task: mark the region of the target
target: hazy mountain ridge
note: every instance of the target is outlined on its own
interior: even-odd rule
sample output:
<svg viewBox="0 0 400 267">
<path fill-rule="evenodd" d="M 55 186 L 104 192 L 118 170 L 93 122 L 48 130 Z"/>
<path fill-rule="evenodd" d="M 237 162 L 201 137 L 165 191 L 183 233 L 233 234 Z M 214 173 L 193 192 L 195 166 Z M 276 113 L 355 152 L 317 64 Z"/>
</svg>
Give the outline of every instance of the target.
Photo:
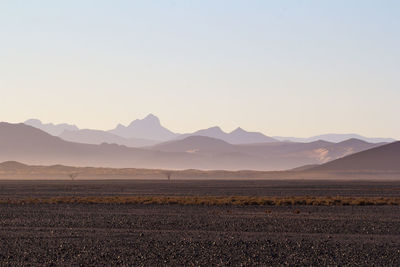
<svg viewBox="0 0 400 267">
<path fill-rule="evenodd" d="M 66 130 L 71 131 L 75 131 L 80 129 L 75 125 L 68 124 L 64 123 L 59 124 L 47 123 L 46 124 L 41 121 L 37 119 L 29 119 L 24 122 L 24 124 L 40 129 L 54 136 L 57 136 L 61 134 Z"/>
<path fill-rule="evenodd" d="M 222 140 L 231 144 L 239 144 L 268 143 L 284 141 L 307 143 L 323 140 L 330 142 L 338 143 L 350 139 L 359 139 L 371 143 L 392 142 L 396 140 L 389 138 L 369 138 L 354 134 L 329 134 L 316 136 L 308 138 L 282 137 L 270 137 L 258 132 L 249 132 L 239 127 L 231 132 L 227 133 L 217 126 L 205 129 L 199 130 L 193 133 L 181 134 L 173 132 L 161 125 L 159 118 L 151 114 L 144 118 L 132 121 L 127 127 L 120 124 L 112 130 L 107 131 L 91 129 L 79 129 L 77 126 L 68 124 L 55 124 L 49 123 L 45 124 L 36 119 L 27 120 L 25 124 L 29 125 L 42 130 L 54 136 L 58 136 L 67 141 L 92 144 L 111 143 L 133 147 L 138 147 L 149 146 L 168 141 L 183 139 L 190 136 L 206 136 Z"/>
<path fill-rule="evenodd" d="M 239 127 L 233 131 L 229 133 L 224 132 L 220 127 L 216 126 L 210 128 L 197 131 L 193 133 L 185 134 L 181 135 L 176 139 L 183 139 L 190 136 L 202 136 L 214 138 L 222 140 L 231 144 L 241 144 L 258 143 L 262 143 L 277 142 L 277 140 L 258 132 L 248 132 Z"/>
<path fill-rule="evenodd" d="M 40 164 L 45 165 L 60 164 L 76 166 L 122 167 L 143 168 L 192 169 L 215 169 L 238 170 L 244 169 L 265 170 L 282 170 L 310 164 L 319 164 L 324 162 L 315 150 L 325 149 L 330 158 L 342 157 L 350 147 L 356 152 L 361 149 L 367 149 L 377 144 L 358 142 L 362 146 L 351 145 L 354 141 L 344 144 L 335 144 L 327 142 L 319 141 L 308 144 L 302 143 L 279 142 L 258 144 L 235 145 L 213 138 L 201 136 L 194 136 L 181 140 L 177 140 L 147 148 L 134 148 L 113 144 L 104 144 L 98 145 L 69 142 L 46 133 L 36 128 L 22 124 L 0 123 L 0 161 L 17 161 L 29 164 Z"/>
<path fill-rule="evenodd" d="M 229 133 L 222 131 L 220 127 L 213 127 L 197 131 L 193 133 L 185 134 L 174 133 L 161 125 L 159 118 L 150 113 L 149 115 L 142 119 L 137 119 L 133 121 L 127 126 L 120 124 L 113 129 L 108 131 L 85 129 L 80 129 L 73 125 L 63 124 L 55 125 L 50 123 L 45 125 L 38 120 L 27 120 L 25 124 L 35 127 L 53 135 L 58 136 L 67 141 L 92 144 L 112 143 L 134 147 L 138 147 L 147 146 L 176 139 L 183 139 L 190 136 L 206 136 L 220 139 L 232 144 L 239 144 L 271 142 L 278 141 L 259 132 L 247 132 L 240 127 Z M 49 126 L 53 126 L 54 130 Z"/>
<path fill-rule="evenodd" d="M 344 141 L 350 139 L 357 139 L 365 141 L 371 143 L 381 143 L 386 142 L 388 143 L 396 141 L 395 139 L 391 138 L 376 138 L 366 137 L 356 134 L 322 134 L 324 135 L 319 135 L 307 138 L 287 137 L 276 136 L 272 137 L 280 141 L 302 142 L 305 143 L 311 142 L 319 140 L 323 140 L 336 143 Z"/>
</svg>

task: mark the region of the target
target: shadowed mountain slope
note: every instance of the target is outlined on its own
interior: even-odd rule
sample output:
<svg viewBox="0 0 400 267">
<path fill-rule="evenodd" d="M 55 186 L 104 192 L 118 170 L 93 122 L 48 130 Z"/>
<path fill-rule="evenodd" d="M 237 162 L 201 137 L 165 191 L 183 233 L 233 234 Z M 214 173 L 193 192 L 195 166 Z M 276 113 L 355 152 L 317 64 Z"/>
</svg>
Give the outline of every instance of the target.
<svg viewBox="0 0 400 267">
<path fill-rule="evenodd" d="M 318 171 L 344 171 L 348 170 L 363 171 L 375 170 L 376 171 L 400 171 L 400 141 L 388 144 L 350 155 L 346 157 L 332 161 L 312 169 Z"/>
</svg>

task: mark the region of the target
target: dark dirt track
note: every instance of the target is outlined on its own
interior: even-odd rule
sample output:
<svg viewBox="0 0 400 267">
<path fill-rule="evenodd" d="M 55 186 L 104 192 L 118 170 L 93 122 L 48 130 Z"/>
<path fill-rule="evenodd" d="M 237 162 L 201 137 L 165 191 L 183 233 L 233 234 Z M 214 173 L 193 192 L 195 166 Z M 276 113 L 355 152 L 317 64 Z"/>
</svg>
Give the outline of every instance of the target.
<svg viewBox="0 0 400 267">
<path fill-rule="evenodd" d="M 63 204 L 17 205 L 5 204 L 0 206 L 0 265 L 12 265 L 111 266 L 116 265 L 139 266 L 242 266 L 277 266 L 281 265 L 316 266 L 337 265 L 346 266 L 400 266 L 400 206 L 247 206 L 210 206 L 83 204 Z M 159 194 L 178 195 L 298 195 L 400 196 L 400 183 L 393 182 L 377 183 L 366 182 L 264 181 L 171 181 L 70 181 L 22 182 L 0 181 L 0 198 L 37 196 L 46 197 L 65 195 L 155 195 Z"/>
</svg>

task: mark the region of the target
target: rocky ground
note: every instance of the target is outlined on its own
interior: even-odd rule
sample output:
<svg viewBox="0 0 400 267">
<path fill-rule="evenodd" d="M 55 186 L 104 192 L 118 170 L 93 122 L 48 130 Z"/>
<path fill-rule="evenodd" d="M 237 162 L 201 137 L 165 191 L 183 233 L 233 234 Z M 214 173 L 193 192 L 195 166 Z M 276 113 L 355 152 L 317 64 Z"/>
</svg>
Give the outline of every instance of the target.
<svg viewBox="0 0 400 267">
<path fill-rule="evenodd" d="M 359 207 L 316 207 L 312 206 L 292 207 L 181 206 L 173 205 L 123 205 L 85 204 L 67 205 L 61 204 L 43 205 L 6 205 L 1 207 L 0 229 L 0 265 L 54 265 L 110 266 L 118 264 L 140 266 L 195 266 L 230 265 L 235 266 L 276 265 L 303 265 L 324 266 L 329 265 L 400 266 L 400 206 Z"/>
<path fill-rule="evenodd" d="M 7 266 L 113 266 L 117 265 L 138 266 L 276 266 L 282 265 L 301 266 L 400 266 L 400 206 L 205 206 L 109 204 L 1 204 L 0 209 L 0 266 Z M 182 187 L 190 188 L 190 184 L 171 186 L 158 184 L 158 190 L 147 184 L 132 182 L 119 187 L 118 182 L 112 186 L 99 183 L 81 185 L 77 193 L 92 192 L 114 194 L 119 190 L 146 194 L 150 191 L 164 191 L 168 189 L 171 194 L 180 194 Z M 46 184 L 20 184 L 0 182 L 0 198 L 12 196 L 12 192 L 19 192 L 19 196 L 26 197 L 34 192 L 38 195 L 65 195 L 77 184 L 54 184 L 54 188 Z M 344 192 L 351 195 L 367 192 L 399 196 L 399 189 L 396 184 L 354 185 L 339 189 L 331 184 L 321 192 Z M 201 188 L 192 184 L 192 192 L 218 192 L 222 195 L 240 192 L 239 187 L 227 184 L 218 186 L 203 184 Z M 261 183 L 258 188 L 256 183 L 249 186 L 248 191 L 266 194 L 285 186 Z M 322 185 L 308 184 L 297 189 L 300 196 L 304 191 L 313 192 Z M 295 192 L 293 185 L 286 192 Z M 247 187 L 242 186 L 243 194 Z"/>
</svg>

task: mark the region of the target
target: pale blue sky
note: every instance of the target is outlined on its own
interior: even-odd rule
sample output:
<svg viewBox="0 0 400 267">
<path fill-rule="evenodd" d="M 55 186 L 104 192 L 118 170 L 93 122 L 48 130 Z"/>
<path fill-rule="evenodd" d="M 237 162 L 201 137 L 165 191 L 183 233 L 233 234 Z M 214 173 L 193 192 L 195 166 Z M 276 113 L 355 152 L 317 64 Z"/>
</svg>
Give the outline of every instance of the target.
<svg viewBox="0 0 400 267">
<path fill-rule="evenodd" d="M 345 133 L 355 132 L 368 136 L 380 136 L 400 138 L 400 74 L 400 0 L 273 1 L 148 1 L 27 1 L 10 0 L 0 2 L 0 121 L 20 122 L 35 116 L 45 122 L 63 122 L 74 123 L 83 128 L 111 129 L 118 123 L 126 124 L 149 113 L 159 116 L 165 126 L 177 132 L 189 132 L 202 128 L 219 125 L 227 132 L 241 125 L 244 129 L 261 131 L 269 135 L 306 136 L 330 132 Z"/>
</svg>

